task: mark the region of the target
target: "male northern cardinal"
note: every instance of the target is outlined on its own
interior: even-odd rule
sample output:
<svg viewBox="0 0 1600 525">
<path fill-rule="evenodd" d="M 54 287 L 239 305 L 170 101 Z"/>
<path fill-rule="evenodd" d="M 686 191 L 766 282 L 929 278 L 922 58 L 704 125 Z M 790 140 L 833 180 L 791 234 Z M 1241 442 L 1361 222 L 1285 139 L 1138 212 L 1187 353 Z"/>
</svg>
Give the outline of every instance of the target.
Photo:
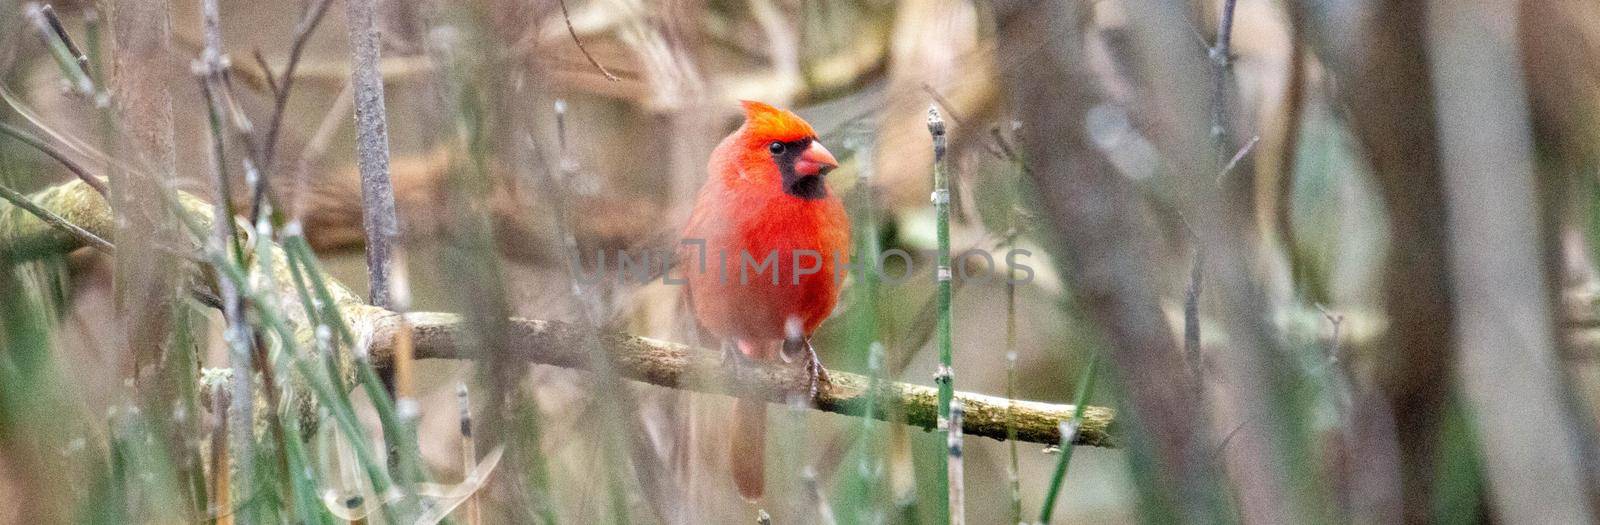
<svg viewBox="0 0 1600 525">
<path fill-rule="evenodd" d="M 849 222 L 839 197 L 829 191 L 823 177 L 838 164 L 808 123 L 792 113 L 760 102 L 742 101 L 746 121 L 715 148 L 708 164 L 709 176 L 689 217 L 679 254 L 694 312 L 702 327 L 723 342 L 724 354 L 737 364 L 741 357 L 763 360 L 803 358 L 814 387 L 826 374 L 808 340 L 811 334 L 833 310 L 840 292 L 835 267 L 848 262 Z M 762 496 L 766 409 L 764 400 L 737 399 L 730 437 L 734 480 L 743 498 L 753 501 Z"/>
</svg>

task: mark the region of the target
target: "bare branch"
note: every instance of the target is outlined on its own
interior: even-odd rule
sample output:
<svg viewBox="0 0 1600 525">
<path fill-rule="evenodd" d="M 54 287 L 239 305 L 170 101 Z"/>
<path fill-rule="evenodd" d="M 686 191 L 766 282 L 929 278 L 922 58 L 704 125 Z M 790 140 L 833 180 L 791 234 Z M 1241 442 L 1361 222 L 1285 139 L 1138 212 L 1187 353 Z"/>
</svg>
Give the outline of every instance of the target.
<svg viewBox="0 0 1600 525">
<path fill-rule="evenodd" d="M 308 10 L 296 27 L 287 63 L 281 76 L 274 76 L 259 51 L 255 55 L 270 89 L 274 95 L 274 104 L 260 155 L 261 175 L 253 189 L 250 213 L 253 220 L 259 220 L 269 178 L 274 172 L 277 144 L 286 107 L 294 83 L 295 75 L 307 43 L 327 11 L 332 0 L 317 0 Z"/>
<path fill-rule="evenodd" d="M 22 142 L 44 153 L 60 163 L 81 180 L 103 196 L 108 196 L 108 191 L 105 182 L 90 174 L 80 165 L 66 156 L 60 151 L 32 134 L 4 122 L 0 122 L 0 132 Z"/>
<path fill-rule="evenodd" d="M 374 305 L 387 308 L 392 305 L 391 280 L 393 252 L 399 230 L 393 189 L 389 171 L 389 147 L 383 81 L 379 67 L 380 45 L 376 22 L 376 0 L 348 0 L 347 5 L 347 19 L 353 67 L 351 78 L 355 103 L 358 166 L 362 181 L 362 206 L 366 239 L 366 256 L 368 269 L 370 297 Z"/>
<path fill-rule="evenodd" d="M 1203 516 L 1216 496 L 1217 470 L 1197 455 L 1208 417 L 1201 400 L 1196 398 L 1178 346 L 1162 314 L 1158 296 L 1148 283 L 1154 282 L 1156 241 L 1141 215 L 1141 204 L 1129 181 L 1118 174 L 1094 146 L 1082 122 L 1098 98 L 1075 20 L 1081 16 L 1072 2 L 1015 2 L 996 3 L 997 55 L 1029 58 L 998 63 L 1015 107 L 1026 108 L 1018 137 L 1033 169 L 1026 172 L 1036 188 L 1043 214 L 1064 248 L 1058 262 L 1063 274 L 1073 276 L 1072 288 L 1107 341 L 1112 369 L 1145 436 L 1140 452 L 1156 465 L 1147 495 L 1160 497 L 1150 505 Z M 969 421 L 976 412 L 967 404 Z"/>
</svg>

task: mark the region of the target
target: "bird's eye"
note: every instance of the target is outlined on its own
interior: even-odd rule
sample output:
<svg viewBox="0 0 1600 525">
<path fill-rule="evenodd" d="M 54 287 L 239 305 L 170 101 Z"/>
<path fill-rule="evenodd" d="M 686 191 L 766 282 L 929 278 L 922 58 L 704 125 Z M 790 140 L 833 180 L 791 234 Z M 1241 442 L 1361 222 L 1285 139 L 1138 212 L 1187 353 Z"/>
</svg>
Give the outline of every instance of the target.
<svg viewBox="0 0 1600 525">
<path fill-rule="evenodd" d="M 782 154 L 785 150 L 785 145 L 781 142 L 775 141 L 770 143 L 769 144 L 768 149 L 772 154 L 777 155 Z"/>
</svg>

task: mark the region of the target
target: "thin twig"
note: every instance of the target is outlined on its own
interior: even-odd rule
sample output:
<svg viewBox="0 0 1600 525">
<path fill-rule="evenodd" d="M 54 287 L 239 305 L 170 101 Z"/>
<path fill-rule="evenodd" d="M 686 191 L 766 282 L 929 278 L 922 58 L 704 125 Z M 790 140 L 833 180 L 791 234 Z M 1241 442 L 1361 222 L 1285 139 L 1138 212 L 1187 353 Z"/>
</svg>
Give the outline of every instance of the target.
<svg viewBox="0 0 1600 525">
<path fill-rule="evenodd" d="M 288 60 L 282 75 L 276 79 L 258 49 L 255 55 L 270 88 L 274 94 L 274 106 L 263 142 L 259 163 L 261 175 L 253 189 L 251 208 L 251 218 L 259 221 L 269 179 L 275 171 L 275 157 L 282 123 L 294 82 L 295 74 L 303 55 L 307 43 L 328 10 L 331 0 L 316 0 L 296 26 Z"/>
<path fill-rule="evenodd" d="M 615 82 L 620 79 L 614 75 L 601 64 L 597 60 L 586 48 L 579 37 L 572 23 L 569 11 L 565 0 L 559 0 L 559 3 L 565 23 L 571 37 L 576 45 L 587 60 L 592 65 L 609 81 Z"/>
<path fill-rule="evenodd" d="M 1314 305 L 1330 323 L 1332 328 L 1331 338 L 1328 350 L 1328 359 L 1331 364 L 1338 364 L 1341 360 L 1341 335 L 1342 324 L 1345 319 L 1345 315 L 1332 312 L 1319 303 Z"/>
<path fill-rule="evenodd" d="M 1226 89 L 1230 67 L 1231 34 L 1236 0 L 1224 0 L 1215 43 L 1207 52 L 1213 63 L 1213 91 L 1210 135 L 1219 154 L 1226 145 L 1226 124 L 1227 102 Z M 1190 280 L 1186 293 L 1184 312 L 1184 350 L 1196 379 L 1195 388 L 1204 390 L 1203 373 L 1204 364 L 1200 352 L 1199 300 L 1202 289 L 1203 272 L 1205 254 L 1197 241 L 1191 265 Z M 1233 165 L 1255 144 L 1254 139 L 1230 161 L 1218 167 L 1218 182 L 1231 170 Z"/>
<path fill-rule="evenodd" d="M 935 207 L 938 256 L 936 272 L 938 305 L 937 336 L 940 364 L 935 375 L 939 393 L 939 430 L 948 438 L 950 434 L 950 407 L 954 391 L 954 382 L 951 303 L 952 299 L 952 276 L 950 256 L 949 222 L 950 212 L 950 183 L 946 161 L 947 143 L 946 126 L 936 106 L 929 105 L 927 125 L 931 135 L 934 156 L 933 167 L 933 192 L 931 198 Z M 949 458 L 943 458 L 944 477 L 938 480 L 945 483 L 944 490 L 949 499 L 948 503 L 953 503 L 961 488 L 950 483 L 960 484 L 960 478 L 950 478 Z M 949 514 L 957 509 L 944 507 L 946 522 L 953 516 Z"/>
<path fill-rule="evenodd" d="M 81 166 L 51 145 L 23 130 L 6 123 L 0 121 L 0 133 L 10 136 L 44 153 L 60 163 L 81 180 L 92 188 L 103 197 L 108 196 L 108 190 L 105 182 L 90 174 Z"/>
<path fill-rule="evenodd" d="M 1210 48 L 1209 55 L 1214 65 L 1214 95 L 1212 109 L 1212 127 L 1210 132 L 1219 149 L 1226 143 L 1226 122 L 1227 104 L 1226 89 L 1231 69 L 1231 33 L 1233 25 L 1236 0 L 1224 0 L 1220 15 L 1215 45 Z"/>
<path fill-rule="evenodd" d="M 459 419 L 459 435 L 461 443 L 461 456 L 464 473 L 472 473 L 477 463 L 475 443 L 468 386 L 465 382 L 458 384 L 457 392 Z M 481 525 L 482 519 L 477 494 L 470 495 L 465 505 L 466 519 L 468 525 Z M 476 481 L 468 478 L 464 483 Z"/>
<path fill-rule="evenodd" d="M 257 67 L 261 69 L 263 79 L 267 85 L 268 91 L 276 96 L 280 90 L 276 78 L 272 73 L 270 66 L 259 48 L 252 49 L 252 57 L 256 63 Z"/>
<path fill-rule="evenodd" d="M 949 524 L 954 525 L 965 524 L 964 453 L 962 427 L 964 416 L 964 409 L 961 400 L 953 399 L 950 404 L 947 443 L 949 498 Z M 1007 412 L 1010 412 L 1011 404 L 1007 402 Z"/>
<path fill-rule="evenodd" d="M 334 135 L 349 119 L 345 117 L 351 110 L 353 103 L 353 85 L 346 81 L 335 101 L 309 138 L 299 154 L 295 167 L 293 193 L 290 206 L 291 222 L 300 222 L 303 218 L 306 206 L 306 199 L 310 193 L 308 189 L 312 162 L 318 161 L 325 155 Z"/>
<path fill-rule="evenodd" d="M 1007 469 L 1009 489 L 1011 497 L 1011 523 L 1023 523 L 1022 497 L 1019 452 L 1015 437 L 1015 429 L 1011 407 L 1017 397 L 1017 377 L 1018 355 L 1016 348 L 1017 332 L 1017 308 L 1015 269 L 1008 267 L 1006 273 L 1006 329 L 1005 342 L 1007 413 L 1008 439 L 1008 460 Z M 1012 205 L 1008 214 L 1008 227 L 1004 242 L 1008 253 L 1015 249 L 1019 232 L 1019 208 Z M 1002 154 L 1014 164 L 1020 167 L 1026 166 L 1017 160 L 997 126 L 989 130 Z M 1023 182 L 1019 177 L 1011 183 L 1020 188 Z"/>
<path fill-rule="evenodd" d="M 1233 171 L 1242 160 L 1249 155 L 1260 140 L 1260 135 L 1254 136 L 1230 158 L 1219 172 L 1218 178 L 1219 185 L 1225 177 Z"/>
<path fill-rule="evenodd" d="M 1203 281 L 1204 254 L 1199 242 L 1190 230 L 1190 238 L 1195 240 L 1195 248 L 1191 263 L 1189 281 L 1185 294 L 1184 309 L 1184 353 L 1195 379 L 1193 384 L 1197 389 L 1203 388 L 1204 362 L 1200 346 L 1199 304 Z"/>
<path fill-rule="evenodd" d="M 50 28 L 65 46 L 69 52 L 75 59 L 81 72 L 86 76 L 93 78 L 89 65 L 89 60 L 86 54 L 78 47 L 64 27 L 52 6 L 46 3 L 40 9 Z"/>
<path fill-rule="evenodd" d="M 233 224 L 225 138 L 222 128 L 222 110 L 218 90 L 221 85 L 221 75 L 227 66 L 223 54 L 218 0 L 204 0 L 201 4 L 201 25 L 205 46 L 192 68 L 199 82 L 205 101 L 210 133 L 211 167 L 215 177 L 218 205 L 213 208 L 212 227 L 209 251 L 225 261 L 231 252 L 234 261 L 243 264 L 244 250 Z M 234 432 L 229 437 L 229 446 L 238 475 L 238 485 L 249 488 L 253 483 L 255 433 L 248 430 L 254 428 L 253 389 L 254 370 L 265 363 L 255 363 L 252 349 L 255 338 L 245 319 L 243 295 L 236 284 L 221 278 L 218 286 L 223 304 L 223 315 L 226 326 L 224 337 L 228 347 L 227 361 L 234 372 L 231 383 L 231 397 L 240 401 L 236 410 L 232 412 Z M 239 521 L 249 523 L 249 514 L 240 514 Z"/>
<path fill-rule="evenodd" d="M 1028 165 L 1022 161 L 1010 139 L 1005 135 L 999 127 L 995 126 L 989 129 L 990 152 L 999 158 L 1017 163 L 1025 175 L 1029 172 Z M 949 117 L 952 123 L 958 126 L 964 125 L 962 120 L 955 111 L 953 105 L 931 84 L 923 83 L 921 88 L 941 106 L 945 108 L 945 115 Z"/>
<path fill-rule="evenodd" d="M 1005 356 L 1006 364 L 1007 429 L 1009 462 L 1007 466 L 1008 483 L 1011 496 L 1012 523 L 1023 523 L 1019 452 L 1015 437 L 1016 433 L 1012 410 L 1016 398 L 1018 354 L 1015 348 L 1016 342 L 1016 283 L 1012 273 L 1013 269 L 1008 269 L 1006 284 L 1006 295 L 1007 299 Z M 1011 218 L 1012 226 L 1007 236 L 1007 249 L 1014 248 L 1017 230 L 1015 212 Z"/>
</svg>

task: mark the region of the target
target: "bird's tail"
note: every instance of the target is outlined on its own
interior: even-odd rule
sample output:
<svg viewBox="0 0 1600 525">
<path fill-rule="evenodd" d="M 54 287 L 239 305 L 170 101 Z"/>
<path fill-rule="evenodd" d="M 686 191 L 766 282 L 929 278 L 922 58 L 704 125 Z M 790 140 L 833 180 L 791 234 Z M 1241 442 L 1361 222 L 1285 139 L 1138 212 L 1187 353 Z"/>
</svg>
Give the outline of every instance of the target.
<svg viewBox="0 0 1600 525">
<path fill-rule="evenodd" d="M 766 404 L 763 400 L 739 398 L 736 402 L 734 411 L 733 426 L 729 433 L 731 441 L 730 460 L 734 481 L 741 496 L 752 503 L 762 497 L 764 489 L 764 457 L 766 434 Z"/>
</svg>

